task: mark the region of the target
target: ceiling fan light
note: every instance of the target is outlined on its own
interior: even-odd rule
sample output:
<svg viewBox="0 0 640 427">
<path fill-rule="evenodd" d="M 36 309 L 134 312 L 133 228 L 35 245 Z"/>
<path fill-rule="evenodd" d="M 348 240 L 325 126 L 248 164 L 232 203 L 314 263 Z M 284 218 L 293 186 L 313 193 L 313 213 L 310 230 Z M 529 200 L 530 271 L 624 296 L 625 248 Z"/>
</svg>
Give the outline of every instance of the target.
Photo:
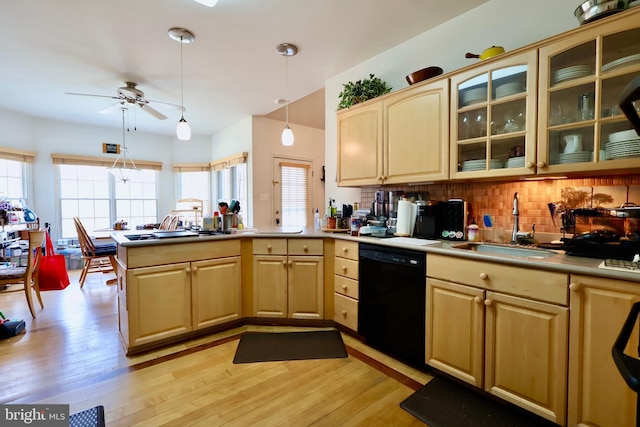
<svg viewBox="0 0 640 427">
<path fill-rule="evenodd" d="M 195 1 L 208 7 L 213 7 L 217 4 L 218 0 L 195 0 Z"/>
<path fill-rule="evenodd" d="M 283 147 L 284 146 L 293 146 L 294 142 L 294 135 L 287 123 L 282 133 L 281 139 Z"/>
<path fill-rule="evenodd" d="M 187 141 L 191 139 L 191 130 L 189 125 L 186 120 L 182 116 L 178 123 L 176 130 L 176 134 L 178 139 L 183 141 Z"/>
</svg>

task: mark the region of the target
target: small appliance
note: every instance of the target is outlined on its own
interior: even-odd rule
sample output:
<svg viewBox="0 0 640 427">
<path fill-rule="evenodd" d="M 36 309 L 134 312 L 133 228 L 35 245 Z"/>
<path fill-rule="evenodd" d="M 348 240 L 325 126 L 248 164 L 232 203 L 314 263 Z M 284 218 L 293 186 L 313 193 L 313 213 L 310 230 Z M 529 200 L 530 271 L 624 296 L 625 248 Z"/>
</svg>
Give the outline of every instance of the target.
<svg viewBox="0 0 640 427">
<path fill-rule="evenodd" d="M 437 239 L 441 237 L 442 221 L 443 203 L 439 201 L 417 201 L 417 209 L 416 222 L 414 232 L 414 237 L 422 239 Z"/>
<path fill-rule="evenodd" d="M 389 191 L 377 190 L 375 196 L 375 201 L 374 201 L 371 209 L 372 213 L 375 218 L 385 220 L 392 217 L 391 213 L 392 213 L 394 204 L 394 200 L 393 193 Z"/>
<path fill-rule="evenodd" d="M 449 199 L 443 206 L 441 238 L 448 240 L 455 240 L 457 241 L 466 240 L 466 228 L 468 217 L 468 203 L 461 199 Z"/>
</svg>

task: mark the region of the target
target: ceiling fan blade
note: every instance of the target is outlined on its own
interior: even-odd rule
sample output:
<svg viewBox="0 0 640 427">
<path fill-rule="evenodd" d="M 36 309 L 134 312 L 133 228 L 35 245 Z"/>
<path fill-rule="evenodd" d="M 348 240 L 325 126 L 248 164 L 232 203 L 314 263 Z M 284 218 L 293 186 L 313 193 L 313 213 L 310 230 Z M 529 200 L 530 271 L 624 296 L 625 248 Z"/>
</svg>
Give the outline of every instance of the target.
<svg viewBox="0 0 640 427">
<path fill-rule="evenodd" d="M 156 106 L 177 110 L 181 112 L 185 112 L 186 110 L 183 106 L 176 104 L 159 101 L 153 100 L 146 100 L 150 103 L 153 103 L 155 107 Z"/>
<path fill-rule="evenodd" d="M 106 95 L 87 94 L 83 93 L 73 93 L 65 92 L 66 95 L 88 96 L 93 97 L 98 97 L 116 99 L 120 99 L 119 97 Z"/>
<path fill-rule="evenodd" d="M 156 118 L 160 120 L 164 120 L 168 117 L 164 115 L 146 104 L 139 104 L 140 108 Z"/>
<path fill-rule="evenodd" d="M 100 114 L 107 114 L 111 113 L 116 110 L 121 108 L 124 104 L 123 100 L 122 102 L 117 102 L 102 109 L 97 112 Z"/>
</svg>

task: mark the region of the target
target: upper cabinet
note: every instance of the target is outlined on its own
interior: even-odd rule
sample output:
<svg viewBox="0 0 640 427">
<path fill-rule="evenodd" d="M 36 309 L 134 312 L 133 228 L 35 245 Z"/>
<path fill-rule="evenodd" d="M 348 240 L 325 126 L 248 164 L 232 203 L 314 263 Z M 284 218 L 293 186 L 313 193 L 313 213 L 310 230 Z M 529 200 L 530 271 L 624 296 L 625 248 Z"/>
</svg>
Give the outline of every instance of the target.
<svg viewBox="0 0 640 427">
<path fill-rule="evenodd" d="M 581 31 L 540 48 L 540 65 L 537 170 L 539 174 L 565 173 L 591 171 L 637 169 L 640 146 L 621 131 L 631 129 L 631 125 L 618 107 L 619 98 L 626 85 L 640 73 L 640 32 L 638 11 L 630 11 L 622 15 L 592 24 Z"/>
<path fill-rule="evenodd" d="M 537 52 L 532 50 L 466 70 L 451 77 L 452 93 L 451 97 L 450 162 L 451 178 L 501 177 L 515 175 L 535 174 L 535 136 L 537 72 Z"/>
<path fill-rule="evenodd" d="M 447 78 L 431 82 L 418 84 L 366 104 L 338 113 L 338 186 L 346 186 L 400 184 L 424 182 L 448 179 L 448 109 L 449 87 Z"/>
</svg>

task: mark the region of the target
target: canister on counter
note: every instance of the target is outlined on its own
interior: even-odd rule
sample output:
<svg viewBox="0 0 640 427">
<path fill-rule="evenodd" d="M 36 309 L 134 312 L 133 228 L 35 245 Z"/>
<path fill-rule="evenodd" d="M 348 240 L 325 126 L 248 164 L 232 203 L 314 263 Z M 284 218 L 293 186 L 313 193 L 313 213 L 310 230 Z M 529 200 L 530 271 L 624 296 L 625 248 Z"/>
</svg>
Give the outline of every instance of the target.
<svg viewBox="0 0 640 427">
<path fill-rule="evenodd" d="M 358 236 L 361 225 L 361 220 L 360 218 L 356 216 L 352 216 L 350 222 L 350 232 L 351 236 Z"/>
</svg>

